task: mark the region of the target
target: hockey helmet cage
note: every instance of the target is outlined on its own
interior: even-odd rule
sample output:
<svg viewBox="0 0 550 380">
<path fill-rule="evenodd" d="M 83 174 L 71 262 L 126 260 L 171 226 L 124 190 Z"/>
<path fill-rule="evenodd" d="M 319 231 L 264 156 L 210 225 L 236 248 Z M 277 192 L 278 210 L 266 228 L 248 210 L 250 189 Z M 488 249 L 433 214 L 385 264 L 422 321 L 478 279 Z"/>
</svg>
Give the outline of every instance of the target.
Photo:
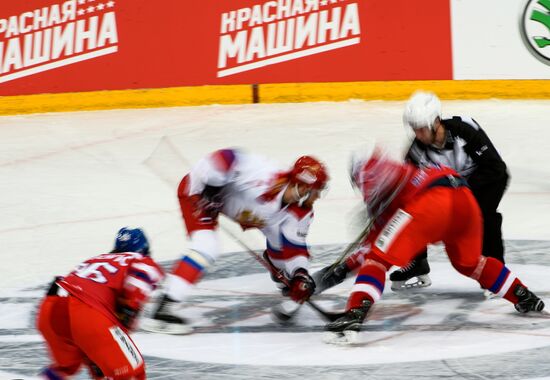
<svg viewBox="0 0 550 380">
<path fill-rule="evenodd" d="M 406 104 L 403 116 L 403 122 L 405 126 L 408 126 L 414 130 L 427 127 L 432 128 L 437 117 L 441 118 L 441 103 L 439 99 L 433 92 L 416 91 L 410 98 Z"/>
<path fill-rule="evenodd" d="M 353 183 L 361 192 L 368 209 L 371 210 L 375 208 L 386 198 L 388 194 L 401 178 L 403 173 L 403 165 L 389 158 L 387 153 L 377 147 L 367 156 L 363 156 L 360 160 L 355 159 L 351 166 L 351 171 L 350 175 Z"/>
<path fill-rule="evenodd" d="M 312 189 L 321 190 L 325 188 L 329 179 L 328 173 L 324 165 L 314 157 L 305 155 L 297 159 L 290 173 L 290 179 L 292 183 L 304 184 L 312 188 Z"/>
<path fill-rule="evenodd" d="M 118 232 L 115 241 L 114 252 L 133 252 L 140 253 L 144 255 L 149 255 L 149 243 L 142 229 L 138 228 L 122 227 Z"/>
</svg>

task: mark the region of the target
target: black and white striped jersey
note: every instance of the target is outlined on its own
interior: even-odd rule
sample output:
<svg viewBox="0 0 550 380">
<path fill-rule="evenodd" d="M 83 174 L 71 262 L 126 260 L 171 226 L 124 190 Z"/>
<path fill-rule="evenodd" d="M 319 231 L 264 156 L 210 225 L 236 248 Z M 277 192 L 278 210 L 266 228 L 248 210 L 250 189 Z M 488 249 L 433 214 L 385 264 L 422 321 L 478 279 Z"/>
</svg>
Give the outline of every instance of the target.
<svg viewBox="0 0 550 380">
<path fill-rule="evenodd" d="M 405 158 L 416 166 L 425 167 L 435 164 L 445 165 L 454 169 L 468 180 L 469 186 L 473 189 L 483 187 L 498 182 L 507 181 L 508 177 L 506 165 L 486 134 L 476 121 L 469 117 L 454 116 L 450 119 L 441 120 L 446 132 L 446 141 L 444 146 L 440 149 L 431 145 L 427 146 L 415 138 Z"/>
</svg>

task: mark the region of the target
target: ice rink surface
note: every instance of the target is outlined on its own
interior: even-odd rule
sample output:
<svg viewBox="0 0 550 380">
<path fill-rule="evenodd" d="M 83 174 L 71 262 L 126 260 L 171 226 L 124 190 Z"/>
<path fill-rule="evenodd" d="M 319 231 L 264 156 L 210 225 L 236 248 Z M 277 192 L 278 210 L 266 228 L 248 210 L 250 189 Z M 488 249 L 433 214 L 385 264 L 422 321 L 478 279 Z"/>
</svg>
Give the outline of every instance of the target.
<svg viewBox="0 0 550 380">
<path fill-rule="evenodd" d="M 84 112 L 0 117 L 0 210 L 0 233 L 2 268 L 0 279 L 0 379 L 32 379 L 48 361 L 46 349 L 34 326 L 35 310 L 47 284 L 55 274 L 66 274 L 83 259 L 110 250 L 117 229 L 125 225 L 142 226 L 150 238 L 154 257 L 168 268 L 187 245 L 173 183 L 188 170 L 189 165 L 214 149 L 238 146 L 288 165 L 302 154 L 314 154 L 326 162 L 332 178 L 329 191 L 315 206 L 316 217 L 309 238 L 316 269 L 333 261 L 354 234 L 352 212 L 358 201 L 348 181 L 347 169 L 350 152 L 376 139 L 399 157 L 408 145 L 408 135 L 400 120 L 404 102 L 352 101 L 340 103 L 273 104 Z M 381 302 L 377 304 L 356 345 L 347 348 L 323 344 L 323 322 L 310 308 L 304 307 L 294 325 L 279 327 L 271 321 L 268 308 L 282 299 L 264 271 L 242 248 L 222 234 L 224 254 L 187 301 L 185 310 L 196 326 L 196 333 L 188 336 L 169 336 L 137 332 L 134 337 L 145 358 L 150 379 L 267 379 L 292 378 L 339 379 L 361 377 L 388 379 L 407 377 L 430 379 L 550 379 L 550 319 L 519 316 L 505 300 L 485 300 L 475 282 L 454 272 L 440 247 L 432 247 L 432 287 L 407 294 L 395 294 L 388 287 Z M 510 168 L 511 184 L 501 204 L 509 268 L 550 305 L 550 101 L 444 101 L 443 116 L 470 115 L 484 128 Z M 348 281 L 318 297 L 319 304 L 327 308 L 342 308 L 352 282 Z M 256 249 L 262 249 L 263 240 L 256 232 L 242 233 L 243 240 Z M 177 156 L 164 149 L 167 142 L 177 149 Z"/>
</svg>

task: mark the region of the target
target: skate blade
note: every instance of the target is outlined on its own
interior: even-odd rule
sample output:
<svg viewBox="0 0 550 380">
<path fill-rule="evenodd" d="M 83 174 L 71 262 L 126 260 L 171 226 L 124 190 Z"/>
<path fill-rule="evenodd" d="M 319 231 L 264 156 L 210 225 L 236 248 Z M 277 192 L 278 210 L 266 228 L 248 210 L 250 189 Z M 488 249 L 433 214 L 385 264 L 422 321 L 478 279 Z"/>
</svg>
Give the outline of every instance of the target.
<svg viewBox="0 0 550 380">
<path fill-rule="evenodd" d="M 149 332 L 165 334 L 176 335 L 186 335 L 191 333 L 194 331 L 192 326 L 181 324 L 168 323 L 166 322 L 148 318 L 146 318 L 141 320 L 139 327 L 141 330 Z"/>
<path fill-rule="evenodd" d="M 401 281 L 392 281 L 391 287 L 392 291 L 402 291 L 412 289 L 429 287 L 432 283 L 430 277 L 427 275 L 421 275 L 407 281 L 413 280 L 413 282 Z"/>
<path fill-rule="evenodd" d="M 537 319 L 535 318 L 546 319 L 550 319 L 550 312 L 548 312 L 548 311 L 544 309 L 540 311 L 530 311 L 526 313 L 518 313 L 520 317 L 528 318 L 532 318 Z"/>
<path fill-rule="evenodd" d="M 346 346 L 356 344 L 358 341 L 358 331 L 345 331 L 343 332 L 326 332 L 323 337 L 323 342 L 327 344 L 331 344 L 335 345 Z"/>
</svg>

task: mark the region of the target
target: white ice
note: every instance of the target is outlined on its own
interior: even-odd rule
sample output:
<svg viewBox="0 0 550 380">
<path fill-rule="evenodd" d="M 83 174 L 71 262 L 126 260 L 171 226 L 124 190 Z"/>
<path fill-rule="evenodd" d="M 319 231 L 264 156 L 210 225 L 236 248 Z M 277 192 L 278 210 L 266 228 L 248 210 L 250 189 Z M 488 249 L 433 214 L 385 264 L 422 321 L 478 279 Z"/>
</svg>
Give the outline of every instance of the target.
<svg viewBox="0 0 550 380">
<path fill-rule="evenodd" d="M 184 175 L 188 165 L 214 149 L 235 146 L 269 156 L 288 166 L 303 153 L 317 155 L 327 163 L 332 178 L 329 191 L 316 205 L 316 217 L 308 240 L 311 245 L 342 243 L 352 240 L 349 218 L 357 199 L 349 184 L 347 170 L 350 152 L 375 140 L 390 148 L 397 158 L 408 145 L 408 135 L 400 120 L 404 102 L 351 101 L 339 103 L 273 104 L 106 111 L 0 117 L 0 233 L 2 268 L 0 279 L 0 297 L 35 297 L 37 292 L 32 287 L 46 284 L 55 274 L 65 274 L 82 260 L 110 249 L 117 229 L 125 225 L 142 226 L 150 237 L 155 258 L 164 261 L 178 258 L 187 244 L 174 189 L 162 181 L 144 163 L 165 135 L 177 146 L 185 162 L 167 158 L 166 166 Z M 185 338 L 138 333 L 135 337 L 144 354 L 185 360 L 240 364 L 317 365 L 328 355 L 340 364 L 381 363 L 398 359 L 410 361 L 465 356 L 487 351 L 500 352 L 548 345 L 550 330 L 544 329 L 535 338 L 525 331 L 461 331 L 456 333 L 420 331 L 410 332 L 375 332 L 361 337 L 363 343 L 372 342 L 357 349 L 321 345 L 321 333 L 196 334 Z M 487 100 L 483 101 L 444 101 L 443 116 L 470 115 L 482 125 L 507 163 L 511 174 L 511 184 L 499 208 L 504 216 L 503 232 L 506 239 L 550 240 L 550 101 Z M 223 279 L 202 282 L 196 292 L 275 292 L 266 275 L 252 275 L 237 279 Z M 447 262 L 435 262 L 432 292 L 456 291 L 479 292 L 475 284 L 454 272 Z M 514 324 L 513 310 L 503 300 L 493 300 L 481 305 L 469 318 L 476 321 L 504 319 Z M 21 317 L 29 313 L 25 305 L 0 303 L 0 329 L 30 327 L 33 321 Z M 547 268 L 534 265 L 511 265 L 518 275 L 544 292 L 550 291 Z M 448 301 L 425 309 L 411 323 L 439 323 L 453 304 Z M 232 240 L 222 235 L 224 252 L 243 251 Z M 245 240 L 255 248 L 261 248 L 262 240 L 256 233 L 246 233 Z M 303 310 L 303 323 L 322 324 L 310 310 Z M 0 336 L 0 341 L 35 339 L 39 336 Z M 266 323 L 267 314 L 245 322 L 249 325 Z M 333 291 L 344 296 L 349 286 L 344 284 Z M 291 348 L 293 355 L 278 355 Z M 405 302 L 393 299 L 385 304 Z M 314 354 L 306 348 L 316 346 Z"/>
</svg>

